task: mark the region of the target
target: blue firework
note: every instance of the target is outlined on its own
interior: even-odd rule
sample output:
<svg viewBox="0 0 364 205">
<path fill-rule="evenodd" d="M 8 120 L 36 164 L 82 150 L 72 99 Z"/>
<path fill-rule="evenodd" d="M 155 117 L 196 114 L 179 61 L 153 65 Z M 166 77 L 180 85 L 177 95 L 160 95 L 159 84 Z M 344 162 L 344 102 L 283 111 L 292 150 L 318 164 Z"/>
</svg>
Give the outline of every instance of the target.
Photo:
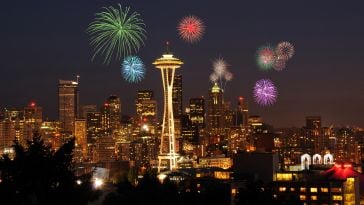
<svg viewBox="0 0 364 205">
<path fill-rule="evenodd" d="M 128 56 L 123 60 L 122 67 L 122 72 L 123 78 L 127 81 L 131 83 L 135 83 L 139 82 L 144 78 L 145 72 L 145 67 L 142 61 L 139 57 L 135 56 Z"/>
</svg>

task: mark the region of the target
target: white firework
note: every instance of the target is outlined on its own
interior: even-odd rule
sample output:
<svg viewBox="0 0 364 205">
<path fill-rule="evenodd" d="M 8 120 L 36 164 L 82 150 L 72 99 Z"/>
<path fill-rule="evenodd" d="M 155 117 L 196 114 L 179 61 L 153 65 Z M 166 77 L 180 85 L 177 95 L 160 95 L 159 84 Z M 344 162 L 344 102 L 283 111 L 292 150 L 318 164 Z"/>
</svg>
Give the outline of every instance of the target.
<svg viewBox="0 0 364 205">
<path fill-rule="evenodd" d="M 220 58 L 216 59 L 213 63 L 213 69 L 216 74 L 220 77 L 224 75 L 227 70 L 227 65 L 226 61 L 222 58 Z"/>
</svg>

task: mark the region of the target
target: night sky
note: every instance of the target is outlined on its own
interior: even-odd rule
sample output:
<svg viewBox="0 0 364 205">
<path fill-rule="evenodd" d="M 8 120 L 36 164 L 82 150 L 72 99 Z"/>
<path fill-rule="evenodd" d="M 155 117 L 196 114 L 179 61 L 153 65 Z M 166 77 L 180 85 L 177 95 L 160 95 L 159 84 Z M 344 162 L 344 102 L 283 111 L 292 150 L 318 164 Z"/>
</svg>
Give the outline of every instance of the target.
<svg viewBox="0 0 364 205">
<path fill-rule="evenodd" d="M 305 115 L 322 115 L 323 125 L 355 125 L 364 127 L 364 39 L 364 1 L 275 1 L 269 0 L 263 1 L 169 0 L 134 0 L 122 1 L 88 0 L 77 1 L 73 0 L 51 1 L 47 0 L 25 1 L 8 0 L 0 3 L 0 68 L 2 72 L 0 76 L 0 107 L 23 107 L 34 99 L 44 110 L 44 115 L 52 119 L 57 119 L 57 79 L 75 80 L 78 73 L 80 77 L 80 92 L 81 104 L 96 104 L 101 105 L 110 94 L 117 94 L 122 99 L 122 113 L 131 115 L 135 113 L 134 103 L 137 89 L 153 89 L 159 104 L 159 111 L 162 112 L 162 87 L 160 72 L 151 65 L 154 59 L 159 58 L 165 49 L 165 41 L 171 41 L 171 51 L 186 63 L 181 70 L 183 76 L 184 108 L 190 97 L 207 96 L 211 85 L 208 77 L 212 71 L 212 60 L 222 56 L 230 65 L 229 69 L 234 73 L 234 79 L 226 85 L 225 98 L 235 106 L 237 97 L 242 95 L 249 100 L 249 111 L 251 115 L 261 115 L 265 122 L 277 127 L 303 126 Z M 120 62 L 114 62 L 107 66 L 102 64 L 100 57 L 91 63 L 93 51 L 89 43 L 89 37 L 85 30 L 94 17 L 95 12 L 100 12 L 103 6 L 117 6 L 117 2 L 140 13 L 147 27 L 147 41 L 138 54 L 144 61 L 147 67 L 147 74 L 145 80 L 138 84 L 129 84 L 123 80 L 120 70 Z M 259 70 L 255 60 L 256 50 L 261 46 L 268 43 L 273 45 L 283 40 L 288 41 L 295 45 L 296 52 L 293 58 L 288 62 L 286 70 L 282 72 L 271 71 L 265 72 Z M 179 39 L 176 29 L 179 19 L 190 14 L 201 17 L 206 25 L 206 32 L 202 40 L 195 44 L 188 44 Z M 256 105 L 253 99 L 252 91 L 255 81 L 262 78 L 270 78 L 277 84 L 279 95 L 277 103 L 269 107 L 261 107 Z"/>
</svg>

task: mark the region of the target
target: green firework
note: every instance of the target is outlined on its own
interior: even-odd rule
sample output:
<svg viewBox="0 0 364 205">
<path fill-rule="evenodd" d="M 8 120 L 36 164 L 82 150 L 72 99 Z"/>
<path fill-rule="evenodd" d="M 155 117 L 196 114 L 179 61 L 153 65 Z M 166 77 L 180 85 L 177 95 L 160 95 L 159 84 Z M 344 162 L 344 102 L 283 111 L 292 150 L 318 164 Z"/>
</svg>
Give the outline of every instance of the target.
<svg viewBox="0 0 364 205">
<path fill-rule="evenodd" d="M 95 18 L 93 22 L 92 21 L 87 29 L 87 32 L 90 36 L 90 43 L 94 48 L 94 53 L 92 60 L 97 56 L 103 56 L 104 58 L 103 62 L 108 65 L 112 59 L 120 60 L 123 57 L 130 55 L 134 52 L 138 52 L 139 48 L 143 45 L 146 35 L 145 25 L 142 19 L 139 18 L 140 14 L 136 12 L 129 12 L 130 8 L 126 7 L 124 11 L 119 3 L 117 9 L 111 6 L 107 7 L 103 7 L 104 11 L 95 14 Z"/>
</svg>

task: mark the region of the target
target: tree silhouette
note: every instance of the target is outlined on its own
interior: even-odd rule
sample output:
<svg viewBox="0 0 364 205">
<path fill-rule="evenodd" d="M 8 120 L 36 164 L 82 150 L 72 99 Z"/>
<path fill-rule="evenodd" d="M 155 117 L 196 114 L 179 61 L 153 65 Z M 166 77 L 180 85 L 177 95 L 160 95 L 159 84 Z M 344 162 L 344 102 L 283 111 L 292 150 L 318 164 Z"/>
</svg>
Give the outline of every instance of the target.
<svg viewBox="0 0 364 205">
<path fill-rule="evenodd" d="M 75 142 L 74 138 L 68 141 L 56 151 L 53 151 L 50 146 L 45 145 L 40 136 L 35 134 L 32 140 L 27 142 L 26 148 L 22 146 L 19 142 L 15 141 L 13 146 L 15 153 L 14 159 L 10 159 L 9 155 L 4 155 L 0 160 L 0 192 L 1 200 L 4 204 L 27 205 L 44 205 L 48 204 L 61 205 L 81 205 L 86 204 L 90 201 L 98 197 L 98 193 L 93 191 L 91 181 L 90 183 L 91 175 L 85 175 L 77 177 L 74 172 L 74 168 L 72 163 L 73 151 Z M 77 180 L 82 180 L 81 184 L 76 183 Z"/>
</svg>

